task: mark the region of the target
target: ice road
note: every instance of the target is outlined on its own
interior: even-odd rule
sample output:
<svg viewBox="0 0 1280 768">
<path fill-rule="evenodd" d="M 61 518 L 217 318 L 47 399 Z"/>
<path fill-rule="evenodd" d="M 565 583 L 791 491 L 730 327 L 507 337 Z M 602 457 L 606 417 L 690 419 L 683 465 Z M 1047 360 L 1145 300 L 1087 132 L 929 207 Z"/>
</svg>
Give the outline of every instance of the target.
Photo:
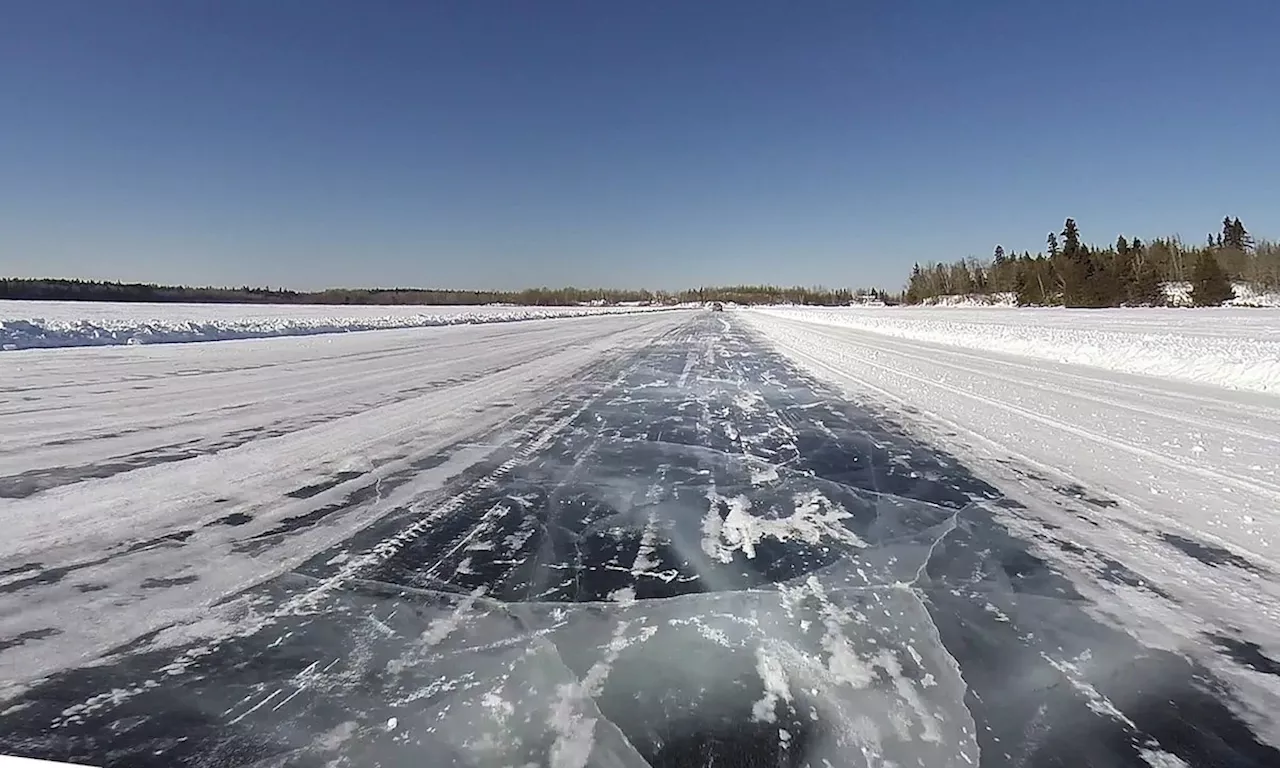
<svg viewBox="0 0 1280 768">
<path fill-rule="evenodd" d="M 0 384 L 0 753 L 112 766 L 1076 766 L 1280 765 L 1265 727 L 1272 686 L 1280 666 L 1228 621 L 1224 583 L 1256 607 L 1277 593 L 1275 568 L 1244 550 L 1134 510 L 1083 480 L 1068 483 L 1039 464 L 995 464 L 1023 484 L 1017 494 L 996 470 L 973 468 L 859 388 L 912 400 L 911 409 L 953 407 L 947 397 L 867 378 L 869 352 L 845 332 L 746 313 L 665 312 L 536 322 L 208 344 L 7 353 Z M 1134 467 L 1176 488 L 1178 468 L 1150 457 Z M 1149 621 L 1178 615 L 1178 644 L 1152 640 Z M 1028 431 L 1043 442 L 1083 437 L 1040 427 Z M 1192 600 L 1207 576 L 1214 600 Z M 1267 490 L 1235 481 L 1238 494 Z M 919 351 L 914 366 L 939 362 Z"/>
</svg>

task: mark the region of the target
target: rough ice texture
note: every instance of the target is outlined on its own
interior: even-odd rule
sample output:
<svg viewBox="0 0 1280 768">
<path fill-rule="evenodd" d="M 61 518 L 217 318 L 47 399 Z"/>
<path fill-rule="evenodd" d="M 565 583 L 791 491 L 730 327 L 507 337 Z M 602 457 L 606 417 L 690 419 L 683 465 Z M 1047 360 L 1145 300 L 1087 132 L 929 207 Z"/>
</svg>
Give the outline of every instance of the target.
<svg viewBox="0 0 1280 768">
<path fill-rule="evenodd" d="M 0 301 L 0 350 L 37 348 L 172 343 L 307 335 L 371 330 L 501 322 L 561 317 L 647 311 L 650 307 L 624 306 L 611 307 L 433 306 L 279 305 Z"/>
<path fill-rule="evenodd" d="M 899 308 L 793 308 L 765 308 L 756 311 L 809 322 L 849 328 L 893 337 L 1079 365 L 1086 365 L 1113 371 L 1182 380 L 1242 390 L 1280 393 L 1280 312 L 1266 309 L 1212 308 L 1194 310 L 1145 308 L 1087 310 L 1052 308 L 1021 309 Z"/>
</svg>

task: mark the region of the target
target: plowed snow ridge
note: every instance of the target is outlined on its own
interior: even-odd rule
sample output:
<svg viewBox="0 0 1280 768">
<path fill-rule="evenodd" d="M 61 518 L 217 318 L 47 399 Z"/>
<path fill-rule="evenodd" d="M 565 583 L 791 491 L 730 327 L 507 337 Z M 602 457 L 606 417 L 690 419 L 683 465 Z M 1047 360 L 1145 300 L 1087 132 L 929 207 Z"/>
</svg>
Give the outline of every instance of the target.
<svg viewBox="0 0 1280 768">
<path fill-rule="evenodd" d="M 577 316 L 642 312 L 654 308 L 629 306 L 607 307 L 432 306 L 267 305 L 0 301 L 0 351 L 36 348 L 149 344 L 298 336 L 387 329 L 480 324 Z"/>
</svg>

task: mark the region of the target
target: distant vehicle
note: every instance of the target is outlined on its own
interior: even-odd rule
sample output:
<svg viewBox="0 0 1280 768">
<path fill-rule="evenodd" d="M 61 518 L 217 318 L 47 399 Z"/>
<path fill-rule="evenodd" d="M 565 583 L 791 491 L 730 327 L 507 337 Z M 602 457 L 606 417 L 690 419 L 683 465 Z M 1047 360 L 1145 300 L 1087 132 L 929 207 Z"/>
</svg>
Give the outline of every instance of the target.
<svg viewBox="0 0 1280 768">
<path fill-rule="evenodd" d="M 716 312 L 720 312 L 724 311 L 724 307 L 722 303 L 718 302 L 713 302 L 710 306 L 711 311 Z"/>
</svg>

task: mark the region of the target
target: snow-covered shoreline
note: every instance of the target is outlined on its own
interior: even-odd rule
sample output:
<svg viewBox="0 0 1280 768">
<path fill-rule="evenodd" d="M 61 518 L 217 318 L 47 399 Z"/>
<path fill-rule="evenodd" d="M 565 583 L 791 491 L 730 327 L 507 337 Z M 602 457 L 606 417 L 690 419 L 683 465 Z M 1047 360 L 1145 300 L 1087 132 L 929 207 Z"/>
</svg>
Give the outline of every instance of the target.
<svg viewBox="0 0 1280 768">
<path fill-rule="evenodd" d="M 1280 394 L 1280 311 L 1254 308 L 1165 309 L 1155 308 L 1083 310 L 1052 308 L 841 308 L 776 307 L 754 310 L 814 323 L 846 327 L 889 336 L 1075 364 L 1231 388 Z"/>
<path fill-rule="evenodd" d="M 485 323 L 652 311 L 663 307 L 614 307 L 424 306 L 279 305 L 0 301 L 0 350 L 215 341 Z"/>
<path fill-rule="evenodd" d="M 976 308 L 1009 308 L 1018 306 L 1017 293 L 1009 291 L 986 294 L 950 294 L 924 299 L 919 307 Z M 1236 296 L 1222 305 L 1228 307 L 1280 308 L 1280 293 L 1261 290 L 1247 283 L 1237 282 L 1232 285 Z M 1191 298 L 1191 284 L 1187 282 L 1166 282 L 1161 285 L 1167 307 L 1190 308 L 1194 305 Z"/>
</svg>

